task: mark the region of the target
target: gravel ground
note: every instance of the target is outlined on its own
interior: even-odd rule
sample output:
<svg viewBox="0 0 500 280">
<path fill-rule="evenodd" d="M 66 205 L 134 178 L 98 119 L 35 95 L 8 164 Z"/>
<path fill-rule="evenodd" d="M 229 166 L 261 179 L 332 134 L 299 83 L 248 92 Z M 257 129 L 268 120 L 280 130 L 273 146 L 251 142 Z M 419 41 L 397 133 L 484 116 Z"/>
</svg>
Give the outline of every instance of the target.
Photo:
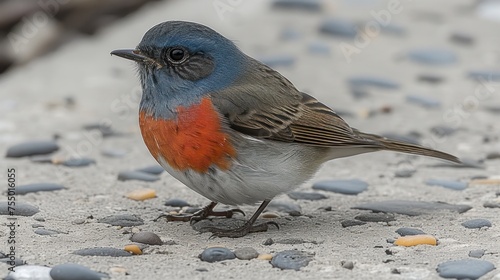
<svg viewBox="0 0 500 280">
<path fill-rule="evenodd" d="M 499 208 L 484 207 L 485 203 L 498 206 L 500 191 L 498 151 L 500 147 L 498 115 L 500 111 L 499 82 L 500 59 L 498 30 L 500 23 L 480 17 L 472 1 L 440 1 L 439 7 L 432 1 L 401 1 L 397 7 L 384 1 L 324 1 L 320 10 L 270 8 L 269 1 L 182 1 L 152 3 L 93 37 L 79 39 L 32 63 L 12 70 L 0 78 L 0 152 L 24 141 L 56 138 L 60 148 L 50 160 L 59 163 L 75 156 L 96 160 L 94 164 L 78 167 L 33 162 L 29 157 L 2 159 L 1 181 L 7 185 L 7 169 L 15 167 L 18 185 L 49 182 L 64 185 L 64 190 L 17 195 L 15 200 L 37 206 L 40 211 L 33 216 L 17 217 L 15 255 L 30 265 L 53 266 L 66 263 L 76 263 L 108 275 L 113 279 L 227 279 L 440 279 L 436 267 L 445 261 L 469 259 L 469 251 L 481 249 L 486 253 L 479 259 L 500 266 Z M 280 202 L 301 207 L 299 217 L 275 209 L 270 215 L 281 227 L 235 239 L 211 238 L 209 233 L 198 233 L 187 223 L 168 223 L 164 220 L 153 221 L 158 215 L 176 208 L 163 205 L 170 198 L 182 199 L 197 207 L 205 205 L 207 201 L 164 172 L 156 182 L 117 180 L 118 173 L 156 164 L 140 138 L 137 117 L 140 90 L 133 63 L 109 56 L 110 50 L 134 47 L 149 28 L 160 22 L 174 19 L 195 21 L 208 25 L 233 40 L 243 51 L 272 65 L 300 89 L 313 95 L 342 114 L 350 125 L 364 131 L 406 137 L 466 159 L 471 165 L 458 168 L 437 160 L 384 152 L 364 155 L 328 162 L 311 181 L 299 187 L 298 191 L 323 193 L 327 199 L 309 201 L 292 199 L 285 195 L 276 198 Z M 365 203 L 378 202 L 385 206 L 388 200 L 439 202 L 473 207 L 465 212 L 435 211 L 415 216 L 394 214 L 394 221 L 369 222 L 358 226 L 342 227 L 342 222 L 371 212 L 352 208 Z M 197 258 L 205 249 L 214 246 L 237 250 L 251 246 L 264 258 L 288 250 L 297 250 L 311 256 L 311 262 L 297 271 L 274 268 L 268 260 L 232 260 L 210 263 Z M 131 231 L 155 232 L 166 244 L 144 248 L 144 255 L 127 257 L 81 256 L 72 252 L 85 248 L 110 247 L 122 250 L 130 241 Z M 310 189 L 316 181 L 357 179 L 368 183 L 368 188 L 356 196 Z M 388 242 L 400 236 L 394 231 L 403 227 L 418 228 L 438 239 L 438 245 L 398 246 Z M 330 17 L 358 25 L 358 35 L 333 36 L 319 33 L 319 26 Z M 100 223 L 99 219 L 114 215 L 135 215 L 143 219 L 143 225 L 124 227 Z M 157 198 L 136 202 L 126 197 L 127 193 L 142 188 L 154 188 Z M 465 188 L 458 190 L 425 184 L 431 178 L 465 183 Z M 465 228 L 462 223 L 476 218 L 487 219 L 493 225 L 475 229 Z M 2 252 L 9 253 L 7 242 L 10 232 L 5 228 L 0 234 Z M 470 71 L 495 71 L 485 79 L 470 79 Z M 112 127 L 103 134 L 99 130 L 82 128 L 89 124 Z M 62 232 L 51 236 L 34 233 L 40 228 Z M 389 24 L 376 23 L 377 15 L 390 15 Z M 493 269 L 482 279 L 500 279 L 498 271 Z M 0 277 L 7 276 L 9 265 L 0 263 Z M 242 206 L 247 215 L 255 211 L 256 206 Z M 271 237 L 275 244 L 263 245 Z M 3 215 L 2 223 L 9 224 Z"/>
</svg>

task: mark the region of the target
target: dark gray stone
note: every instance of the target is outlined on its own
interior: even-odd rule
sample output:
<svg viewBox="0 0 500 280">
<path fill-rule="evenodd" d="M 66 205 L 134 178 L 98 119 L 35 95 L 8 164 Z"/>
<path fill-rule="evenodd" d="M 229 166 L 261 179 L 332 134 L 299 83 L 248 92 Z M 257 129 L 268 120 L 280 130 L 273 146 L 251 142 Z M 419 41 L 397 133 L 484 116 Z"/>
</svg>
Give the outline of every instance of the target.
<svg viewBox="0 0 500 280">
<path fill-rule="evenodd" d="M 15 205 L 9 205 L 7 201 L 4 201 L 0 202 L 0 215 L 24 216 L 31 216 L 39 212 L 39 209 L 36 207 L 27 203 L 17 201 L 16 200 Z M 13 201 L 8 201 L 11 202 Z"/>
<path fill-rule="evenodd" d="M 406 215 L 410 216 L 414 216 L 432 213 L 432 212 L 446 210 L 461 213 L 465 212 L 471 209 L 472 207 L 465 205 L 459 205 L 449 204 L 442 202 L 409 201 L 407 200 L 390 200 L 386 201 L 369 202 L 351 208 L 355 209 L 368 210 L 379 212 L 394 213 Z"/>
<path fill-rule="evenodd" d="M 163 167 L 159 165 L 153 165 L 138 169 L 135 171 L 143 172 L 155 175 L 159 175 L 163 173 L 165 171 Z"/>
<path fill-rule="evenodd" d="M 441 106 L 441 102 L 438 100 L 434 98 L 417 95 L 411 94 L 413 95 L 407 95 L 406 97 L 406 101 L 426 108 L 438 108 Z"/>
<path fill-rule="evenodd" d="M 105 217 L 98 220 L 99 223 L 104 223 L 109 224 L 114 226 L 118 226 L 127 227 L 143 225 L 144 223 L 143 219 L 135 215 L 123 214 L 119 215 L 114 215 Z"/>
<path fill-rule="evenodd" d="M 367 223 L 362 221 L 356 220 L 345 220 L 341 221 L 341 223 L 342 227 L 346 228 L 347 227 L 358 226 L 366 224 Z"/>
<path fill-rule="evenodd" d="M 86 280 L 99 280 L 109 277 L 105 274 L 94 271 L 84 266 L 78 264 L 70 263 L 66 263 L 64 264 L 56 265 L 51 269 L 50 274 L 53 280 L 67 280 L 71 279 Z"/>
<path fill-rule="evenodd" d="M 137 180 L 142 181 L 151 182 L 159 180 L 159 176 L 153 175 L 149 173 L 138 171 L 123 171 L 118 174 L 118 180 L 122 181 L 131 180 Z"/>
<path fill-rule="evenodd" d="M 55 141 L 51 140 L 40 140 L 38 141 L 33 141 L 25 142 L 9 147 L 6 154 L 6 157 L 15 158 L 29 156 L 49 154 L 59 150 L 59 146 Z"/>
<path fill-rule="evenodd" d="M 388 222 L 395 221 L 395 219 L 394 215 L 389 214 L 385 213 L 364 213 L 359 215 L 358 215 L 354 218 L 357 220 L 365 222 Z"/>
<path fill-rule="evenodd" d="M 279 268 L 285 270 L 292 269 L 297 271 L 301 268 L 307 266 L 312 259 L 313 259 L 312 255 L 308 254 L 308 253 L 295 250 L 286 250 L 280 252 L 273 256 L 271 263 L 274 267 Z"/>
<path fill-rule="evenodd" d="M 340 37 L 350 38 L 354 38 L 357 34 L 357 26 L 352 22 L 347 20 L 332 18 L 325 20 L 320 24 L 319 29 L 320 33 Z"/>
<path fill-rule="evenodd" d="M 483 207 L 488 208 L 500 208 L 500 202 L 485 202 L 483 205 Z"/>
<path fill-rule="evenodd" d="M 73 158 L 66 160 L 61 164 L 68 167 L 85 167 L 95 163 L 97 162 L 93 159 L 89 158 Z"/>
<path fill-rule="evenodd" d="M 477 249 L 473 250 L 469 251 L 469 252 L 468 256 L 471 257 L 476 258 L 480 258 L 485 254 L 485 250 L 481 249 Z"/>
<path fill-rule="evenodd" d="M 328 198 L 324 195 L 320 193 L 308 192 L 292 192 L 287 194 L 291 199 L 298 200 L 310 200 L 312 201 L 325 199 Z"/>
<path fill-rule="evenodd" d="M 272 7 L 277 9 L 294 10 L 298 10 L 312 12 L 318 12 L 322 10 L 322 2 L 319 0 L 274 0 L 272 4 Z"/>
<path fill-rule="evenodd" d="M 243 260 L 250 260 L 258 257 L 259 253 L 254 248 L 250 247 L 243 247 L 245 248 L 240 248 L 235 250 L 234 253 L 236 257 L 237 258 Z"/>
<path fill-rule="evenodd" d="M 400 87 L 401 86 L 397 83 L 391 80 L 384 78 L 377 77 L 371 76 L 356 76 L 348 79 L 348 82 L 351 87 L 374 87 L 384 89 L 396 89 Z"/>
<path fill-rule="evenodd" d="M 318 190 L 328 191 L 338 193 L 350 195 L 356 195 L 364 191 L 368 188 L 368 184 L 366 182 L 356 179 L 350 180 L 336 180 L 320 181 L 315 183 L 312 187 L 313 189 Z"/>
<path fill-rule="evenodd" d="M 437 271 L 441 277 L 445 278 L 468 279 L 477 279 L 496 268 L 491 262 L 482 260 L 470 259 L 464 259 L 462 260 L 454 260 L 441 263 L 437 266 Z"/>
<path fill-rule="evenodd" d="M 468 187 L 468 183 L 464 182 L 454 181 L 449 180 L 433 179 L 429 179 L 425 181 L 426 184 L 430 186 L 439 186 L 450 189 L 455 190 L 463 190 L 467 188 Z"/>
<path fill-rule="evenodd" d="M 35 184 L 20 185 L 15 188 L 15 191 L 17 195 L 21 195 L 34 192 L 53 191 L 65 189 L 66 188 L 62 185 L 53 183 L 33 183 Z"/>
<path fill-rule="evenodd" d="M 431 65 L 448 65 L 456 63 L 458 59 L 457 55 L 453 51 L 445 49 L 429 48 L 419 49 L 412 50 L 408 52 L 408 57 L 412 60 L 419 63 Z"/>
<path fill-rule="evenodd" d="M 489 220 L 485 219 L 472 219 L 462 223 L 463 226 L 467 228 L 472 229 L 486 227 L 491 227 L 492 225 L 492 224 Z"/>
<path fill-rule="evenodd" d="M 96 247 L 92 248 L 89 248 L 77 250 L 72 253 L 74 254 L 84 256 L 102 256 L 119 257 L 123 257 L 132 256 L 132 254 L 124 250 L 114 248 L 110 247 Z"/>
<path fill-rule="evenodd" d="M 136 233 L 131 236 L 130 240 L 133 242 L 152 245 L 161 245 L 164 243 L 163 242 L 160 237 L 156 234 L 152 232 L 145 232 L 141 231 Z"/>
<path fill-rule="evenodd" d="M 191 205 L 186 201 L 181 199 L 179 199 L 173 198 L 168 200 L 164 203 L 165 206 L 178 207 L 186 207 Z"/>
<path fill-rule="evenodd" d="M 419 235 L 427 234 L 425 232 L 419 229 L 413 228 L 408 228 L 404 227 L 396 230 L 396 234 L 397 233 L 401 236 Z"/>
<path fill-rule="evenodd" d="M 472 79 L 481 80 L 486 82 L 493 81 L 500 81 L 500 70 L 475 70 L 473 71 L 469 71 L 467 76 Z"/>
<path fill-rule="evenodd" d="M 203 251 L 199 256 L 199 257 L 202 261 L 211 262 L 217 262 L 227 260 L 234 259 L 237 257 L 236 256 L 233 252 L 226 248 L 222 247 L 211 247 L 213 248 L 208 248 Z"/>
</svg>

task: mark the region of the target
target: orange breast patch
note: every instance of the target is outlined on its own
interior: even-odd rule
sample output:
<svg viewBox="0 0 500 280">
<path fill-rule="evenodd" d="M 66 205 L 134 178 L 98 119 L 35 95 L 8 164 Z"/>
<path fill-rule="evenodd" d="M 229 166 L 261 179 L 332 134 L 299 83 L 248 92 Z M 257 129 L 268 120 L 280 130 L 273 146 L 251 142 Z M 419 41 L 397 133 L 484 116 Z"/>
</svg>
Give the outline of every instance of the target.
<svg viewBox="0 0 500 280">
<path fill-rule="evenodd" d="M 160 155 L 166 160 L 171 167 L 177 170 L 184 171 L 190 169 L 203 173 L 208 171 L 209 167 L 214 165 L 224 170 L 230 169 L 231 163 L 231 158 L 236 156 L 236 152 L 234 148 L 230 143 L 228 135 L 222 132 L 219 116 L 215 110 L 209 98 L 203 98 L 200 103 L 189 107 L 178 107 L 177 111 L 178 115 L 176 120 L 170 120 L 156 119 L 140 111 L 139 121 L 141 131 L 145 144 L 153 156 L 158 159 Z"/>
</svg>

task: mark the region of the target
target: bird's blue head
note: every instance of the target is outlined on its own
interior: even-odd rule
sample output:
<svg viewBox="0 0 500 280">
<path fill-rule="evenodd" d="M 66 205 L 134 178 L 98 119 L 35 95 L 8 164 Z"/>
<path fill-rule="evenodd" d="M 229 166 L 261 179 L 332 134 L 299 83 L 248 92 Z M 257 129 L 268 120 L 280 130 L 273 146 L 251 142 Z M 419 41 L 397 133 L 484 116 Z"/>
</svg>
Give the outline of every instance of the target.
<svg viewBox="0 0 500 280">
<path fill-rule="evenodd" d="M 215 31 L 201 24 L 181 21 L 169 21 L 154 26 L 146 33 L 135 50 L 115 50 L 112 54 L 137 62 L 143 93 L 141 104 L 141 110 L 155 117 L 170 118 L 174 115 L 178 106 L 188 106 L 199 101 L 205 95 L 229 86 L 243 71 L 247 57 L 229 40 Z"/>
</svg>

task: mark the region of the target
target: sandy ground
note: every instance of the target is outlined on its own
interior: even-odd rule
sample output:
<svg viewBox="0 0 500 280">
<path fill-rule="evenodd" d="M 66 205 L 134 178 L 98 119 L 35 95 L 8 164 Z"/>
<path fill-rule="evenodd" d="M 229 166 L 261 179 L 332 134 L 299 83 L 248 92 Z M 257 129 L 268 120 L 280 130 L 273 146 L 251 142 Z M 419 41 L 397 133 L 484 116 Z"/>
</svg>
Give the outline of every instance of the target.
<svg viewBox="0 0 500 280">
<path fill-rule="evenodd" d="M 220 17 L 213 5 L 218 1 L 192 1 L 182 0 L 151 4 L 94 37 L 77 39 L 57 51 L 30 64 L 13 70 L 0 78 L 0 152 L 17 143 L 32 139 L 47 139 L 60 134 L 60 157 L 79 155 L 94 158 L 98 164 L 82 168 L 75 168 L 33 163 L 28 159 L 1 159 L 1 180 L 6 183 L 6 168 L 16 167 L 19 184 L 53 182 L 65 185 L 67 190 L 18 196 L 19 200 L 38 206 L 41 212 L 32 217 L 19 217 L 16 254 L 28 263 L 51 266 L 68 262 L 74 262 L 111 275 L 112 279 L 319 279 L 439 279 L 435 269 L 443 261 L 466 258 L 471 249 L 486 249 L 485 259 L 500 267 L 499 209 L 482 207 L 485 201 L 495 201 L 500 185 L 470 186 L 462 192 L 424 184 L 428 178 L 468 181 L 475 176 L 499 176 L 500 160 L 485 161 L 484 169 L 437 167 L 440 161 L 389 153 L 370 154 L 328 162 L 311 181 L 298 189 L 310 192 L 311 183 L 323 179 L 360 179 L 369 183 L 368 190 L 356 196 L 327 193 L 328 199 L 319 201 L 298 201 L 305 216 L 291 217 L 283 213 L 276 220 L 282 228 L 237 239 L 209 239 L 210 233 L 199 234 L 186 223 L 152 222 L 165 209 L 164 201 L 170 198 L 182 198 L 195 205 L 205 205 L 207 201 L 165 173 L 154 183 L 135 181 L 120 182 L 116 178 L 118 171 L 140 168 L 154 163 L 139 134 L 136 114 L 141 91 L 133 64 L 109 55 L 110 50 L 134 47 L 149 27 L 166 20 L 189 20 L 206 24 L 235 41 L 242 50 L 252 56 L 290 55 L 296 59 L 293 66 L 276 68 L 300 89 L 311 94 L 337 110 L 353 112 L 354 116 L 345 118 L 353 126 L 368 132 L 378 133 L 391 132 L 403 134 L 413 131 L 421 133 L 423 142 L 458 156 L 479 160 L 500 148 L 498 116 L 484 109 L 499 103 L 499 83 L 481 84 L 466 78 L 467 71 L 478 69 L 498 69 L 500 62 L 498 30 L 500 23 L 478 19 L 469 1 L 440 1 L 439 7 L 432 1 L 401 1 L 401 13 L 391 15 L 391 23 L 406 28 L 405 36 L 381 34 L 372 38 L 347 60 L 340 47 L 344 43 L 354 44 L 352 39 L 318 36 L 317 27 L 323 18 L 331 16 L 362 22 L 373 20 L 371 12 L 388 9 L 385 1 L 347 3 L 326 1 L 322 13 L 271 12 L 266 1 L 242 1 Z M 443 212 L 414 217 L 399 215 L 390 223 L 369 223 L 362 226 L 343 228 L 339 222 L 365 212 L 350 208 L 364 202 L 381 201 L 391 199 L 446 202 L 473 206 L 471 210 L 462 214 Z M 123 258 L 103 257 L 84 257 L 71 254 L 75 250 L 99 246 L 121 248 L 130 242 L 123 229 L 97 223 L 96 219 L 115 214 L 136 214 L 145 220 L 140 230 L 156 232 L 164 241 L 175 241 L 176 245 L 163 245 L 144 255 Z M 313 261 L 300 271 L 283 271 L 262 260 L 234 260 L 217 263 L 202 262 L 196 257 L 208 246 L 222 246 L 232 250 L 248 246 L 264 254 L 296 249 L 315 254 Z M 406 51 L 418 47 L 444 47 L 455 51 L 459 57 L 458 62 L 450 66 L 428 66 L 416 64 L 403 57 Z M 349 77 L 366 74 L 384 77 L 401 84 L 399 90 L 372 89 L 368 98 L 353 99 L 346 82 Z M 385 239 L 398 237 L 394 231 L 401 227 L 417 227 L 441 240 L 439 246 L 395 247 Z M 103 138 L 83 130 L 82 125 L 102 122 L 110 125 L 127 136 Z M 429 96 L 443 102 L 439 109 L 426 109 L 404 101 L 407 94 Z M 143 187 L 155 188 L 158 198 L 140 202 L 123 197 L 128 192 Z M 486 218 L 494 224 L 490 229 L 473 230 L 464 228 L 460 223 L 473 218 Z M 474 38 L 473 46 L 462 46 L 448 42 L 453 31 L 469 34 Z M 279 39 L 280 32 L 287 24 L 304 34 L 299 40 L 286 42 Z M 434 136 L 429 129 L 438 124 L 459 129 L 453 136 L 442 138 Z M 302 238 L 318 243 L 261 245 L 268 239 Z M 315 54 L 307 51 L 307 45 L 319 40 L 331 48 L 331 54 Z M 394 178 L 394 172 L 408 163 L 418 170 L 411 178 Z M 42 236 L 34 233 L 33 224 L 43 224 L 45 228 L 67 232 L 54 236 Z M 445 81 L 436 85 L 417 81 L 418 74 L 432 74 L 444 77 Z M 100 151 L 106 148 L 127 150 L 126 156 L 118 159 L 101 156 Z M 368 110 L 378 110 L 384 106 L 392 108 L 391 113 L 366 117 Z M 342 269 L 340 261 L 354 261 L 354 270 Z M 129 275 L 112 274 L 111 269 L 122 266 Z M 7 274 L 7 266 L 0 263 L 0 277 Z M 75 106 L 65 106 L 66 97 L 74 98 Z M 483 278 L 500 278 L 496 269 Z M 243 210 L 250 214 L 256 207 L 244 206 Z M 73 224 L 77 219 L 88 219 L 86 224 Z M 0 231 L 0 240 L 6 240 L 7 231 Z M 332 206 L 330 213 L 317 209 Z M 280 200 L 293 201 L 284 195 Z M 396 268 L 401 274 L 391 273 Z"/>
</svg>

